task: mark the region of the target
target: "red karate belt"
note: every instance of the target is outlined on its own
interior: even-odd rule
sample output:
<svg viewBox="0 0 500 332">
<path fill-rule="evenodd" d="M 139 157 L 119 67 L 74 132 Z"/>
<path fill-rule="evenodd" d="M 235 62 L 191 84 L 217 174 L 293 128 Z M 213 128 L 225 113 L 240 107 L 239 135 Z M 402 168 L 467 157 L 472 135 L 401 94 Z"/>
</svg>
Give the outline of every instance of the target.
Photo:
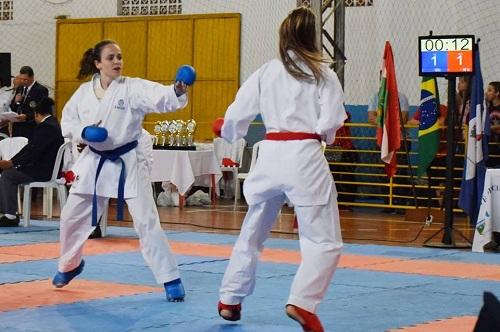
<svg viewBox="0 0 500 332">
<path fill-rule="evenodd" d="M 267 140 L 283 141 L 294 140 L 300 140 L 313 139 L 317 140 L 321 143 L 321 136 L 318 134 L 299 132 L 273 132 L 271 133 L 266 133 L 265 138 Z"/>
</svg>

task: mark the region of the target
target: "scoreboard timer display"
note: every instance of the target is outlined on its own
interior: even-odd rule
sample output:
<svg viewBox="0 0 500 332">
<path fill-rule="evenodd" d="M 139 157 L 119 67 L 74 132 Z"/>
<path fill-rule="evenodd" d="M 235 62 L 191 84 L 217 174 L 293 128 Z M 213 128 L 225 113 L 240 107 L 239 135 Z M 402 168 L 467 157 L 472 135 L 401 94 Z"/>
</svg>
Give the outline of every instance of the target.
<svg viewBox="0 0 500 332">
<path fill-rule="evenodd" d="M 447 36 L 419 36 L 419 76 L 433 76 L 462 75 L 473 74 L 474 70 L 473 57 L 474 47 L 474 35 L 451 35 Z"/>
</svg>

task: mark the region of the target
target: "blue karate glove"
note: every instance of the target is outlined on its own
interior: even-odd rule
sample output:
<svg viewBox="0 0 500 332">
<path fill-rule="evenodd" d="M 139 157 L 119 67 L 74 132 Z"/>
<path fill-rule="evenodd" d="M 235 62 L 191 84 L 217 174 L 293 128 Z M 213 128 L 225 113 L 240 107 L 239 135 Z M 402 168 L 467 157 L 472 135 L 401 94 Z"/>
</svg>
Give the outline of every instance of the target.
<svg viewBox="0 0 500 332">
<path fill-rule="evenodd" d="M 94 126 L 86 126 L 83 130 L 81 135 L 84 140 L 91 142 L 103 142 L 107 139 L 108 135 L 108 130 L 107 132 L 106 128 Z"/>
<path fill-rule="evenodd" d="M 184 94 L 185 94 L 187 90 L 187 86 L 191 85 L 195 82 L 196 78 L 196 74 L 195 70 L 192 66 L 186 65 L 182 65 L 184 66 L 179 67 L 176 74 L 175 81 L 174 90 L 177 97 L 179 97 Z"/>
<path fill-rule="evenodd" d="M 179 67 L 176 74 L 175 81 L 178 82 L 182 82 L 189 86 L 193 84 L 195 82 L 196 78 L 196 74 L 195 70 L 192 66 L 188 65 L 184 65 L 180 67 Z"/>
</svg>

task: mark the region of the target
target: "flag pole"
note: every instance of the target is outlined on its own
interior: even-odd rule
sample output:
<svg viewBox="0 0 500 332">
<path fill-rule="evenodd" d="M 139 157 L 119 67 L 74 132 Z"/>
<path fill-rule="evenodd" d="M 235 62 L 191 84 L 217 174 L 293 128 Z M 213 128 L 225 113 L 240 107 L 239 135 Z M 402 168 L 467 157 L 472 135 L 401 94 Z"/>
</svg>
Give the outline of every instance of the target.
<svg viewBox="0 0 500 332">
<path fill-rule="evenodd" d="M 412 168 L 411 162 L 408 149 L 408 139 L 406 134 L 406 130 L 404 126 L 402 114 L 401 107 L 399 107 L 400 129 L 402 131 L 403 135 L 403 140 L 407 162 L 408 171 L 409 171 L 410 178 L 415 206 L 417 208 L 418 208 L 418 204 L 415 185 Z M 399 100 L 399 95 L 398 98 Z"/>
<path fill-rule="evenodd" d="M 444 204 L 445 210 L 445 221 L 444 232 L 442 240 L 442 243 L 446 245 L 453 245 L 454 243 L 452 228 L 453 230 L 453 163 L 455 156 L 454 122 L 454 115 L 456 107 L 456 76 L 451 74 L 448 78 L 448 94 L 447 131 L 447 146 L 446 167 L 445 190 Z"/>
<path fill-rule="evenodd" d="M 430 171 L 431 167 L 430 164 L 427 168 L 426 172 L 427 176 L 427 215 L 425 223 L 427 226 L 431 225 L 433 221 L 433 217 L 431 211 L 431 190 L 432 192 L 431 184 L 431 180 Z"/>
</svg>

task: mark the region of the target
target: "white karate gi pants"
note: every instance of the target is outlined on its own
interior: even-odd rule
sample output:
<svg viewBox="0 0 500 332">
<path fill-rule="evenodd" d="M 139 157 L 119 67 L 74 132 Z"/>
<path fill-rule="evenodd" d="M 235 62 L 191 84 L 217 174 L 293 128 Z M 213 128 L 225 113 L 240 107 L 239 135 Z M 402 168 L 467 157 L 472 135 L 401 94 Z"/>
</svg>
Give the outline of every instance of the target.
<svg viewBox="0 0 500 332">
<path fill-rule="evenodd" d="M 298 218 L 300 247 L 302 260 L 292 284 L 287 304 L 292 304 L 314 313 L 318 305 L 323 298 L 339 261 L 342 246 L 342 242 L 338 208 L 336 201 L 336 191 L 332 190 L 327 204 L 314 206 L 294 206 Z M 285 200 L 285 195 L 279 195 L 269 200 L 250 206 L 242 226 L 241 231 L 234 248 L 220 288 L 220 301 L 225 304 L 237 304 L 242 303 L 243 299 L 254 291 L 255 284 L 256 266 L 263 248 L 263 243 L 268 237 L 271 229 Z"/>
<path fill-rule="evenodd" d="M 143 180 L 149 177 L 143 177 L 139 173 L 137 186 L 138 190 L 137 197 L 126 199 L 127 206 L 133 220 L 134 226 L 139 238 L 141 251 L 147 264 L 151 269 L 158 284 L 162 284 L 180 277 L 176 260 L 168 244 L 166 236 L 160 225 L 159 215 L 153 197 L 151 183 Z M 61 254 L 58 267 L 60 272 L 66 272 L 74 269 L 80 264 L 82 256 L 83 246 L 95 227 L 91 225 L 92 201 L 92 195 L 70 193 L 67 201 L 61 213 L 60 232 Z M 98 217 L 102 215 L 105 203 L 107 205 L 108 198 L 98 196 Z"/>
</svg>

